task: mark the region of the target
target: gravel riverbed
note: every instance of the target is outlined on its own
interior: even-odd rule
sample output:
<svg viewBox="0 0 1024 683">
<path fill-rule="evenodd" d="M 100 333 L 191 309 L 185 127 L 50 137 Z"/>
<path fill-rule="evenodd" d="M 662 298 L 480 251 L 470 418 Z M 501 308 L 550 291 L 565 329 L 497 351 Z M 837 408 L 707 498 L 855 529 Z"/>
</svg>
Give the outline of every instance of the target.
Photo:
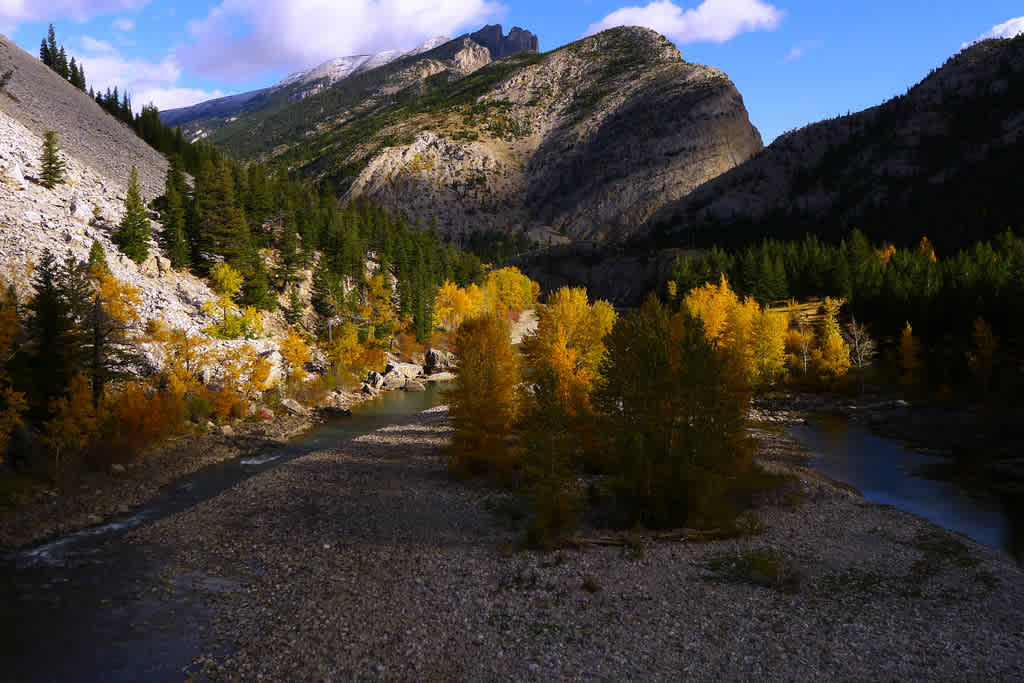
<svg viewBox="0 0 1024 683">
<path fill-rule="evenodd" d="M 478 484 L 454 482 L 446 472 L 442 450 L 450 435 L 445 408 L 437 408 L 356 439 L 340 448 L 311 454 L 254 477 L 193 508 L 130 533 L 128 539 L 164 567 L 161 581 L 194 576 L 214 616 L 204 651 L 187 673 L 228 680 L 447 679 L 531 680 L 880 679 L 1021 680 L 1024 676 L 1024 573 L 1003 554 L 890 507 L 876 505 L 810 471 L 806 453 L 775 426 L 761 431 L 761 462 L 800 477 L 795 492 L 759 509 L 760 533 L 698 544 L 635 538 L 626 547 L 582 547 L 549 553 L 509 551 L 516 537 L 491 511 L 504 495 Z"/>
</svg>

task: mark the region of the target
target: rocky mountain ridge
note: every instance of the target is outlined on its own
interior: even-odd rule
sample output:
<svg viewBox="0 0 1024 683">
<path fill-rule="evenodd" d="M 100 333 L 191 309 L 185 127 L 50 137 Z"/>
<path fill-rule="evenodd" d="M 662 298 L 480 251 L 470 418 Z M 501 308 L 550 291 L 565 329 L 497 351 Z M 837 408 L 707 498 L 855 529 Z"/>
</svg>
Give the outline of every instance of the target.
<svg viewBox="0 0 1024 683">
<path fill-rule="evenodd" d="M 451 41 L 447 36 L 438 36 L 409 51 L 390 50 L 368 55 L 355 55 L 335 58 L 308 69 L 296 72 L 267 88 L 235 94 L 185 107 L 160 112 L 161 121 L 168 126 L 182 126 L 192 140 L 207 136 L 210 126 L 195 122 L 207 122 L 212 119 L 229 118 L 257 108 L 267 103 L 271 96 L 284 90 L 290 99 L 303 99 L 355 74 L 381 67 L 403 57 L 418 55 Z"/>
<path fill-rule="evenodd" d="M 781 136 L 757 157 L 708 182 L 689 195 L 665 206 L 647 225 L 653 233 L 674 244 L 709 246 L 709 242 L 745 241 L 766 234 L 782 238 L 797 237 L 806 231 L 833 233 L 874 226 L 875 238 L 914 243 L 923 233 L 957 247 L 1024 221 L 1014 181 L 1021 159 L 1021 142 L 1024 138 L 1024 38 L 982 41 L 964 49 L 901 96 L 864 111 L 816 123 Z"/>
<path fill-rule="evenodd" d="M 593 36 L 543 55 L 523 51 L 497 61 L 471 34 L 419 55 L 346 79 L 310 99 L 265 115 L 242 116 L 214 132 L 210 139 L 236 157 L 266 159 L 310 178 L 331 180 L 348 201 L 367 198 L 419 220 L 435 220 L 451 236 L 475 230 L 510 230 L 588 239 L 626 237 L 660 207 L 756 154 L 762 147 L 760 136 L 750 122 L 740 94 L 721 70 L 684 62 L 677 48 L 664 37 L 643 28 L 619 28 Z M 484 29 L 485 42 L 498 33 Z"/>
</svg>

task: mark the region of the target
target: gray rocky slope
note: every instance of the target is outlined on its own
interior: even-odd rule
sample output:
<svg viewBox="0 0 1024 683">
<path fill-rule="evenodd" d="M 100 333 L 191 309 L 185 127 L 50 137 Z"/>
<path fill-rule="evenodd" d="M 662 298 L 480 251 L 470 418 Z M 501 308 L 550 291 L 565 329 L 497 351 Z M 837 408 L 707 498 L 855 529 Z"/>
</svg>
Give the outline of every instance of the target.
<svg viewBox="0 0 1024 683">
<path fill-rule="evenodd" d="M 101 243 L 114 276 L 140 289 L 140 325 L 155 317 L 172 326 L 196 332 L 211 321 L 201 310 L 203 303 L 213 300 L 213 294 L 202 281 L 186 273 L 172 271 L 167 260 L 155 255 L 155 246 L 149 259 L 139 266 L 119 253 L 112 239 L 121 217 L 131 168 L 137 167 L 144 202 L 162 194 L 167 161 L 125 126 L 102 110 L 96 103 L 7 39 L 0 35 L 0 73 L 14 72 L 0 97 L 0 276 L 15 283 L 23 296 L 30 294 L 29 274 L 33 265 L 38 264 L 45 249 L 62 258 L 68 253 L 85 261 L 94 239 Z M 66 165 L 66 182 L 49 190 L 38 184 L 43 135 L 46 130 L 57 131 L 61 157 Z"/>
</svg>

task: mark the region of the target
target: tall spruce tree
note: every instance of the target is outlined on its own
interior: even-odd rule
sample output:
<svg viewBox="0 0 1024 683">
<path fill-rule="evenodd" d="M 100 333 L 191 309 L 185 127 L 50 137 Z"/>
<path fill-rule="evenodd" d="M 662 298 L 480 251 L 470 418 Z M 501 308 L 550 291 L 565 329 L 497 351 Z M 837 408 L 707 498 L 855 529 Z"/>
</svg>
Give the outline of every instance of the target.
<svg viewBox="0 0 1024 683">
<path fill-rule="evenodd" d="M 65 80 L 69 80 L 69 66 L 66 51 L 62 45 L 58 50 L 55 62 L 55 71 Z"/>
<path fill-rule="evenodd" d="M 186 266 L 191 262 L 190 249 L 186 235 L 185 210 L 181 194 L 169 176 L 165 194 L 165 204 L 162 216 L 164 227 L 162 235 L 163 246 L 174 268 L 181 268 Z"/>
<path fill-rule="evenodd" d="M 137 168 L 133 167 L 131 173 L 125 204 L 125 213 L 116 236 L 120 250 L 138 264 L 148 257 L 151 228 L 147 214 L 142 202 L 139 188 Z"/>
<path fill-rule="evenodd" d="M 50 55 L 49 49 L 46 38 L 43 38 L 41 42 L 40 51 L 39 55 L 41 62 L 46 66 L 52 68 L 52 58 Z"/>
<path fill-rule="evenodd" d="M 55 70 L 58 54 L 58 49 L 55 36 L 55 32 L 52 22 L 49 26 L 48 33 L 46 40 L 47 50 L 49 61 L 46 65 Z"/>
<path fill-rule="evenodd" d="M 64 183 L 65 164 L 58 154 L 57 135 L 56 131 L 45 131 L 41 159 L 42 170 L 40 176 L 40 184 L 51 190 L 55 185 Z"/>
</svg>

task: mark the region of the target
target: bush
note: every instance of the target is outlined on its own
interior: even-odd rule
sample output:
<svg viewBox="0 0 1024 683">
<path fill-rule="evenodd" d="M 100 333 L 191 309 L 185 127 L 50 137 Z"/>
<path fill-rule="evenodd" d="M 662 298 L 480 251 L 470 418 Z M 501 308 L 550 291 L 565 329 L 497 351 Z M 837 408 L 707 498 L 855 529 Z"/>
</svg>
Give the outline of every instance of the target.
<svg viewBox="0 0 1024 683">
<path fill-rule="evenodd" d="M 204 395 L 193 397 L 188 401 L 186 411 L 187 418 L 192 422 L 203 424 L 209 419 L 213 412 L 213 407 L 212 403 L 208 397 Z"/>
</svg>

